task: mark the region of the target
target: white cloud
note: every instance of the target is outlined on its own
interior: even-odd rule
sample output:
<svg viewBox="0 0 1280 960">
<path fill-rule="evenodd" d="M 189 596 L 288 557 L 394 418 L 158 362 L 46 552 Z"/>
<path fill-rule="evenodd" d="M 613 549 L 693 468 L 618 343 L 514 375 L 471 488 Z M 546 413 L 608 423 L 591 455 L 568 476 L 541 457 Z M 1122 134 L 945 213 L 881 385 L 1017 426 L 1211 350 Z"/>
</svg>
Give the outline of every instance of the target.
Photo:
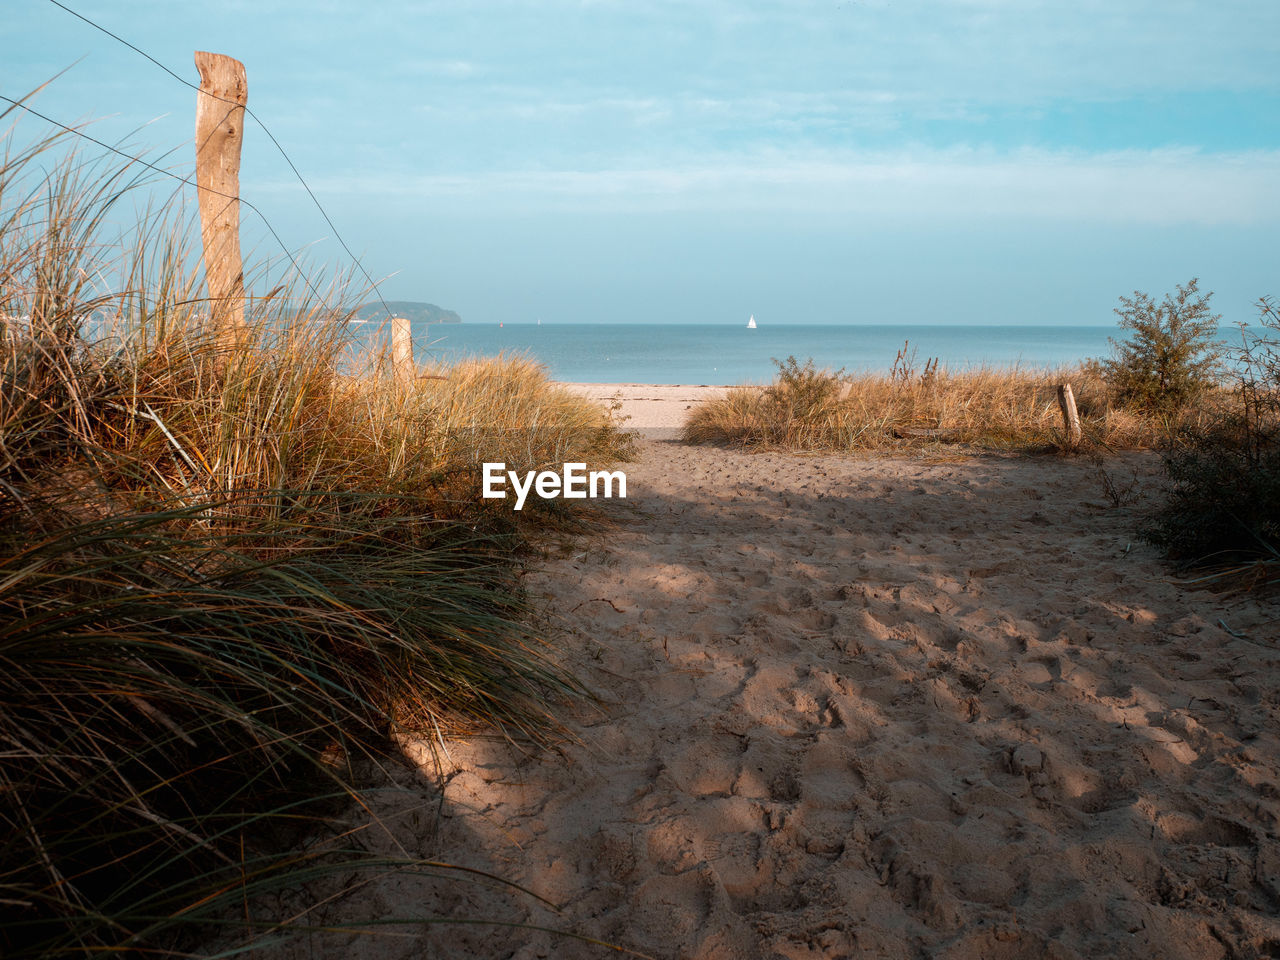
<svg viewBox="0 0 1280 960">
<path fill-rule="evenodd" d="M 405 177 L 335 179 L 321 185 L 328 195 L 359 195 L 373 202 L 412 197 L 427 210 L 433 207 L 508 210 L 591 209 L 613 211 L 674 210 L 812 212 L 900 219 L 914 222 L 976 218 L 1159 224 L 1248 224 L 1280 221 L 1280 150 L 1213 155 L 1189 150 L 1129 151 L 1095 155 L 1025 151 L 1005 155 L 962 149 L 947 151 L 853 155 L 728 157 L 668 166 L 502 171 Z"/>
</svg>

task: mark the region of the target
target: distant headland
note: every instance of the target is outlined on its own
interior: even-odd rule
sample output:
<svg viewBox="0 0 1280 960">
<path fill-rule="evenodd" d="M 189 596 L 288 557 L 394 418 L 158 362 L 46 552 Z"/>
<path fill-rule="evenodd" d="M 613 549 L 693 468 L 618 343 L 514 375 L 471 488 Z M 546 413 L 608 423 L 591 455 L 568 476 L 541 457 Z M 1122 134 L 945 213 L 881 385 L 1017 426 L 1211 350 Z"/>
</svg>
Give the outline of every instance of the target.
<svg viewBox="0 0 1280 960">
<path fill-rule="evenodd" d="M 364 304 L 355 313 L 352 319 L 363 320 L 381 320 L 386 318 L 386 313 L 389 308 L 393 315 L 407 318 L 414 324 L 449 323 L 461 323 L 462 319 L 456 312 L 425 302 L 392 300 L 388 301 L 374 301 Z"/>
</svg>

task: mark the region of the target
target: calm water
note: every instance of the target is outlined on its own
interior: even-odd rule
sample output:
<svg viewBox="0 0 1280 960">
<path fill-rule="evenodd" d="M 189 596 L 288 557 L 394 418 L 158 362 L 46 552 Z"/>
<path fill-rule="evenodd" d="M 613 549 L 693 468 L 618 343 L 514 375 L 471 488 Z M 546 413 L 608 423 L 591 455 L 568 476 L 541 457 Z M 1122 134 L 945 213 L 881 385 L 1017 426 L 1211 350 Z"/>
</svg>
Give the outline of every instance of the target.
<svg viewBox="0 0 1280 960">
<path fill-rule="evenodd" d="M 553 379 L 582 382 L 717 384 L 771 381 L 776 369 L 770 358 L 813 358 L 818 366 L 857 372 L 888 371 L 905 339 L 916 352 L 918 366 L 934 356 L 952 370 L 981 365 L 1042 367 L 1072 364 L 1085 358 L 1106 355 L 1116 327 L 821 325 L 774 325 L 751 330 L 739 326 L 671 324 L 505 324 L 426 325 L 413 331 L 419 359 L 451 360 L 470 355 L 492 355 L 501 351 L 529 353 L 547 366 Z"/>
</svg>

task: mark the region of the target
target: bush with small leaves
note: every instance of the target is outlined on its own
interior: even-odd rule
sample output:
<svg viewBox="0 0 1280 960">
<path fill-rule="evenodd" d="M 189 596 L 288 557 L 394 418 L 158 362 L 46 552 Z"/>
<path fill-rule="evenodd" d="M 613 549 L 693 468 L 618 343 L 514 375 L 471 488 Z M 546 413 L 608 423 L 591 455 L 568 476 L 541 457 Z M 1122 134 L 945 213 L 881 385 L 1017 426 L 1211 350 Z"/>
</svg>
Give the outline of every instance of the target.
<svg viewBox="0 0 1280 960">
<path fill-rule="evenodd" d="M 1165 466 L 1171 485 L 1168 500 L 1155 516 L 1147 535 L 1181 565 L 1216 567 L 1206 580 L 1224 586 L 1250 585 L 1280 577 L 1280 311 L 1271 299 L 1259 300 L 1260 324 L 1243 330 L 1243 345 L 1232 352 L 1236 381 L 1234 407 L 1206 429 L 1182 432 L 1177 447 L 1166 457 Z"/>
<path fill-rule="evenodd" d="M 1136 291 L 1132 297 L 1120 297 L 1121 307 L 1114 311 L 1120 318 L 1120 327 L 1130 333 L 1124 343 L 1111 339 L 1113 356 L 1100 364 L 1114 401 L 1119 405 L 1143 410 L 1173 413 L 1192 404 L 1218 383 L 1222 375 L 1222 344 L 1215 339 L 1221 315 L 1211 314 L 1209 303 L 1212 293 L 1199 294 L 1197 278 L 1178 286 L 1176 295 L 1167 294 L 1159 304 L 1147 294 Z"/>
<path fill-rule="evenodd" d="M 841 378 L 844 373 L 843 369 L 834 372 L 816 367 L 812 359 L 808 359 L 801 365 L 794 356 L 789 356 L 784 362 L 773 358 L 773 362 L 778 368 L 777 380 L 765 390 L 766 397 L 776 406 L 786 410 L 787 418 L 806 422 L 821 415 L 838 400 L 841 388 Z"/>
</svg>

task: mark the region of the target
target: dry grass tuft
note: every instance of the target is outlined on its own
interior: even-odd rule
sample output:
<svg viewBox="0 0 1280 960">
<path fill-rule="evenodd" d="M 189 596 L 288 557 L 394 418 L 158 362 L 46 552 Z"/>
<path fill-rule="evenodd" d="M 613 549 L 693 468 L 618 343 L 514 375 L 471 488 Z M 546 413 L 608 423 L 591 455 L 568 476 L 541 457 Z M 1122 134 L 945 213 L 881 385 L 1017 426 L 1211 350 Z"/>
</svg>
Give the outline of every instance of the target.
<svg viewBox="0 0 1280 960">
<path fill-rule="evenodd" d="M 318 871 L 377 864 L 355 844 L 293 848 L 329 802 L 351 799 L 352 784 L 326 757 L 378 756 L 392 731 L 460 727 L 537 740 L 555 733 L 555 701 L 581 692 L 529 628 L 511 559 L 520 545 L 566 516 L 530 510 L 519 520 L 477 497 L 481 461 L 505 457 L 518 470 L 570 459 L 601 468 L 628 454 L 627 441 L 605 411 L 552 385 L 536 365 L 518 358 L 475 361 L 407 385 L 352 341 L 340 284 L 320 298 L 300 281 L 255 301 L 235 343 L 210 334 L 180 210 L 148 213 L 133 232 L 110 227 L 134 183 L 129 172 L 58 152 L 54 137 L 19 149 L 7 138 L 0 168 L 0 660 L 0 822 L 0 955 L 27 958 L 104 951 L 188 956 L 193 934 L 217 923 L 244 932 L 226 910 L 267 889 L 295 886 Z"/>
<path fill-rule="evenodd" d="M 1085 447 L 1124 448 L 1152 447 L 1161 443 L 1173 426 L 1167 418 L 1118 408 L 1110 402 L 1106 386 L 1095 369 L 1028 370 L 983 368 L 956 373 L 929 363 L 922 372 L 900 362 L 889 375 L 850 375 L 818 369 L 811 360 L 801 365 L 791 358 L 779 365 L 779 376 L 771 386 L 734 388 L 701 406 L 684 426 L 684 440 L 695 443 L 718 443 L 803 449 L 854 450 L 890 450 L 948 443 L 962 443 L 998 449 L 1048 450 L 1063 444 L 1063 427 L 1056 394 L 1058 383 L 1071 382 L 1082 422 Z M 1206 415 L 1204 407 L 1184 415 L 1195 420 Z"/>
</svg>

